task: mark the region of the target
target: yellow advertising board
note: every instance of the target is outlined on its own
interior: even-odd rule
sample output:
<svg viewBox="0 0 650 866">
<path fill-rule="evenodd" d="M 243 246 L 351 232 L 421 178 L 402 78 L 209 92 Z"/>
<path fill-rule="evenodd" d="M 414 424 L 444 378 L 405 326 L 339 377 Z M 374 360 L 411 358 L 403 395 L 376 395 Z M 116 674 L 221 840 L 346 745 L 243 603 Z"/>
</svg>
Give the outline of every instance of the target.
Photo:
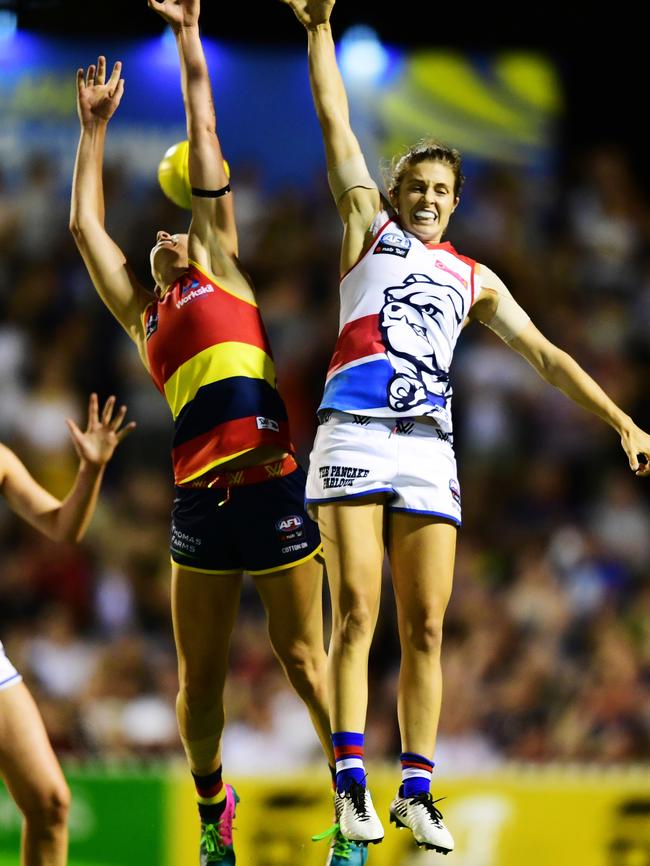
<svg viewBox="0 0 650 866">
<path fill-rule="evenodd" d="M 424 866 L 438 862 L 450 866 L 650 866 L 650 767 L 607 771 L 568 767 L 548 769 L 514 768 L 494 774 L 465 777 L 440 777 L 435 780 L 435 794 L 447 798 L 441 805 L 446 822 L 456 840 L 456 850 L 443 861 L 441 855 L 416 848 L 408 831 L 396 830 L 388 821 L 388 807 L 399 779 L 396 772 L 370 768 L 373 799 L 387 831 L 383 843 L 371 847 L 368 866 Z M 326 842 L 311 843 L 310 836 L 325 829 L 334 819 L 327 775 L 320 767 L 312 773 L 288 777 L 231 779 L 240 796 L 234 832 L 237 863 L 243 866 L 323 866 L 327 853 Z M 197 815 L 192 783 L 181 777 L 170 792 L 168 830 L 168 866 L 195 863 L 199 839 Z"/>
</svg>

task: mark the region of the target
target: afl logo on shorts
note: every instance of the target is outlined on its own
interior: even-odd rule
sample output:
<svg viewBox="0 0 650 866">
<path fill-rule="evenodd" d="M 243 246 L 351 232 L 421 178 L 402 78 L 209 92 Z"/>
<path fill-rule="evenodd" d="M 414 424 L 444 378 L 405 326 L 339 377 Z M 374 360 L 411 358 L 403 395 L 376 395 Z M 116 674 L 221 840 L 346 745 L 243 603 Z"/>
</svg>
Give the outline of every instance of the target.
<svg viewBox="0 0 650 866">
<path fill-rule="evenodd" d="M 283 542 L 295 539 L 300 538 L 304 535 L 304 519 L 299 515 L 289 515 L 277 521 L 275 527 L 278 534 Z"/>
<path fill-rule="evenodd" d="M 378 241 L 373 254 L 387 254 L 396 255 L 403 258 L 406 257 L 411 246 L 411 241 L 398 234 L 387 232 Z"/>
<path fill-rule="evenodd" d="M 458 483 L 456 479 L 449 479 L 449 487 L 452 497 L 457 505 L 460 507 L 461 501 L 460 489 Z"/>
</svg>

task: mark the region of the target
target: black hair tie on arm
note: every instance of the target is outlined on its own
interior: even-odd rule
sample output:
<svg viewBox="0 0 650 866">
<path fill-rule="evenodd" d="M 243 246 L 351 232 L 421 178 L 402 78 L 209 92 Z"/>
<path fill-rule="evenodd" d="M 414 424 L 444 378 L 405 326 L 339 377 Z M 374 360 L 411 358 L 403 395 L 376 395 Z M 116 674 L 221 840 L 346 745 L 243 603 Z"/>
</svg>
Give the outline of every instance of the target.
<svg viewBox="0 0 650 866">
<path fill-rule="evenodd" d="M 217 190 L 209 190 L 192 187 L 191 190 L 193 196 L 208 198 L 216 198 L 221 197 L 231 192 L 230 182 L 223 187 Z"/>
</svg>

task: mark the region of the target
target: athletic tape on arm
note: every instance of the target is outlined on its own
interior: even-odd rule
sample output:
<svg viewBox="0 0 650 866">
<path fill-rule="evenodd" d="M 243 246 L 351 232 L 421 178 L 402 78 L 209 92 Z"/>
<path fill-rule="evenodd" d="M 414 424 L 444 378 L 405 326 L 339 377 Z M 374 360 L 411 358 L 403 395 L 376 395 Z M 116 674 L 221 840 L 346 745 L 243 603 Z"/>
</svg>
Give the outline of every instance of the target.
<svg viewBox="0 0 650 866">
<path fill-rule="evenodd" d="M 486 326 L 506 342 L 513 340 L 523 331 L 530 321 L 530 317 L 516 301 L 503 282 L 490 271 L 486 269 L 494 279 L 487 279 L 490 283 L 489 288 L 498 295 L 498 302 L 496 311 L 490 322 L 485 322 Z"/>
<path fill-rule="evenodd" d="M 337 204 L 347 190 L 359 187 L 370 189 L 376 189 L 377 185 L 370 175 L 363 154 L 359 153 L 328 171 L 328 181 L 333 196 Z"/>
</svg>

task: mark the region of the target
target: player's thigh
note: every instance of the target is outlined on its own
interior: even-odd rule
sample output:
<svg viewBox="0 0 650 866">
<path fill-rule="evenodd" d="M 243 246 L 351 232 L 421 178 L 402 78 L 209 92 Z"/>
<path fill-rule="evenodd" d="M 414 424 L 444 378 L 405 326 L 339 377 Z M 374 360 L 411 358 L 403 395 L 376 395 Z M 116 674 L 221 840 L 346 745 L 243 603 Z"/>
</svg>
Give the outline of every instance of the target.
<svg viewBox="0 0 650 866">
<path fill-rule="evenodd" d="M 261 575 L 252 576 L 266 611 L 270 636 L 274 646 L 302 643 L 308 646 L 316 646 L 320 651 L 323 647 L 323 609 L 322 602 L 323 580 L 323 559 L 321 554 L 317 554 L 306 561 L 292 567 Z"/>
<path fill-rule="evenodd" d="M 189 681 L 207 683 L 221 681 L 225 673 L 231 636 L 239 606 L 242 582 L 242 572 L 217 574 L 185 568 L 172 562 L 172 613 L 174 636 L 176 645 L 181 683 Z"/>
<path fill-rule="evenodd" d="M 0 691 L 0 773 L 20 809 L 28 813 L 40 804 L 54 806 L 67 805 L 69 794 L 67 785 L 61 769 L 48 738 L 39 710 L 25 685 L 21 682 Z"/>
<path fill-rule="evenodd" d="M 317 512 L 334 612 L 346 611 L 361 596 L 377 613 L 378 609 L 385 549 L 384 542 L 384 494 L 380 494 L 341 503 L 319 504 Z"/>
<path fill-rule="evenodd" d="M 429 516 L 400 512 L 392 512 L 389 517 L 388 532 L 388 548 L 400 627 L 415 628 L 434 622 L 441 623 L 452 589 L 457 533 L 457 528 L 453 522 Z"/>
</svg>

